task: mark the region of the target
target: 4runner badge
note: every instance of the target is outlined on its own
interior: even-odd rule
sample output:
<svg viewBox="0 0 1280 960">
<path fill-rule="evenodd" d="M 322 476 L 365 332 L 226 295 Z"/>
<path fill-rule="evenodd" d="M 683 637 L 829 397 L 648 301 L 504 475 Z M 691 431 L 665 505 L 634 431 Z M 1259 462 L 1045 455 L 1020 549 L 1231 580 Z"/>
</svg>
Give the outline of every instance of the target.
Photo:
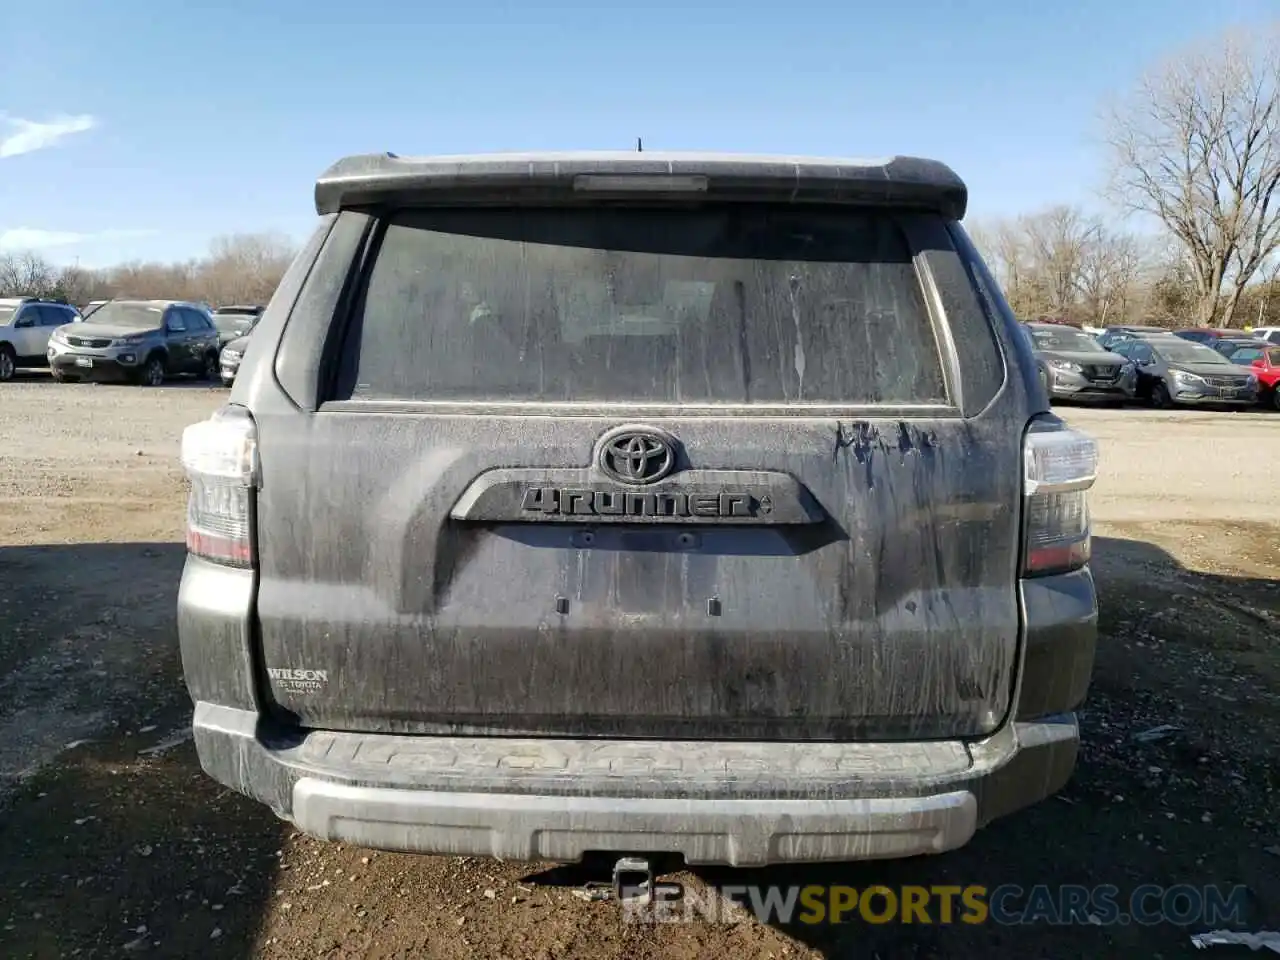
<svg viewBox="0 0 1280 960">
<path fill-rule="evenodd" d="M 769 514 L 773 508 L 769 496 L 758 498 L 743 492 L 706 493 L 609 491 L 580 488 L 530 487 L 525 490 L 521 508 L 527 514 L 590 516 L 625 516 L 651 518 L 748 518 Z"/>
</svg>

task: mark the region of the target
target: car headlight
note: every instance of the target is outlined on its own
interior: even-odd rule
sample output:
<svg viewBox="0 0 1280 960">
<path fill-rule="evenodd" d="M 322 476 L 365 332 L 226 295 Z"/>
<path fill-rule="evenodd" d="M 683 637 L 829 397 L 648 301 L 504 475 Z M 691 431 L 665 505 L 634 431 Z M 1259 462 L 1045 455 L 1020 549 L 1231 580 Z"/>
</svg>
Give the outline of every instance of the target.
<svg viewBox="0 0 1280 960">
<path fill-rule="evenodd" d="M 66 336 L 61 330 L 55 330 L 51 335 L 50 340 L 62 345 L 67 345 L 68 343 Z"/>
<path fill-rule="evenodd" d="M 1178 382 L 1183 383 L 1204 383 L 1204 378 L 1188 372 L 1179 370 L 1173 372 L 1174 379 Z"/>
<path fill-rule="evenodd" d="M 1127 361 L 1121 365 L 1121 375 L 1127 375 L 1133 372 L 1135 368 L 1132 362 Z"/>
<path fill-rule="evenodd" d="M 221 359 L 225 361 L 239 361 L 243 355 L 240 352 L 228 349 L 224 349 L 221 355 Z"/>
<path fill-rule="evenodd" d="M 1082 372 L 1082 367 L 1079 363 L 1063 360 L 1050 360 L 1050 366 L 1058 370 L 1073 372 Z"/>
<path fill-rule="evenodd" d="M 132 335 L 114 340 L 115 344 L 121 346 L 135 346 L 144 343 L 148 338 L 144 335 Z"/>
<path fill-rule="evenodd" d="M 1250 374 L 1247 379 L 1247 386 L 1250 388 L 1256 388 L 1258 384 L 1258 379 L 1256 375 Z"/>
</svg>

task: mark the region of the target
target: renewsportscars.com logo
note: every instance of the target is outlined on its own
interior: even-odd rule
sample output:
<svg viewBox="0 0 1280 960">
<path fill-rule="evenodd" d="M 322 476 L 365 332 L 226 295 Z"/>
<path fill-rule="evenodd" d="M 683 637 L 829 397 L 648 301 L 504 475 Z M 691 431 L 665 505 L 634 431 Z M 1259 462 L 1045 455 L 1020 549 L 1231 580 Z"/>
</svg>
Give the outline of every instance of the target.
<svg viewBox="0 0 1280 960">
<path fill-rule="evenodd" d="M 678 897 L 623 896 L 622 901 L 626 921 L 640 923 L 704 922 L 733 923 L 754 918 L 763 924 L 839 924 L 844 923 L 938 925 L 1114 925 L 1203 924 L 1215 927 L 1244 922 L 1249 901 L 1248 887 L 1139 885 L 1126 894 L 1114 885 L 1037 885 L 1030 887 L 1009 884 L 1000 886 L 972 885 L 901 886 L 873 885 L 865 887 L 809 885 L 801 887 L 724 886 L 698 891 L 680 888 Z"/>
</svg>

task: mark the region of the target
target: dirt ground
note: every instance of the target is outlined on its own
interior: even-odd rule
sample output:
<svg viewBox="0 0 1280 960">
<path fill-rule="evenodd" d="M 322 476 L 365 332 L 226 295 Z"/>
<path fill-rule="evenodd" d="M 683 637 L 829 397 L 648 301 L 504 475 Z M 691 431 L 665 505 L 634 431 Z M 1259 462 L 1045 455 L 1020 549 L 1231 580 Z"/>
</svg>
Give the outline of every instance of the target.
<svg viewBox="0 0 1280 960">
<path fill-rule="evenodd" d="M 174 625 L 175 594 L 182 563 L 183 481 L 176 462 L 180 430 L 221 404 L 225 392 L 191 384 L 156 389 L 58 384 L 32 374 L 0 388 L 0 875 L 0 955 L 16 957 L 853 957 L 1174 957 L 1193 954 L 1188 928 L 1172 925 L 769 925 L 756 923 L 625 924 L 616 903 L 581 901 L 573 892 L 585 880 L 605 878 L 593 868 L 392 855 L 312 841 L 201 774 L 186 732 L 190 707 L 181 679 Z M 1068 884 L 1245 886 L 1249 929 L 1280 929 L 1280 628 L 1280 522 L 1275 507 L 1274 465 L 1280 462 L 1280 415 L 1118 410 L 1061 410 L 1102 441 L 1104 467 L 1093 498 L 1102 629 L 1094 685 L 1082 719 L 1082 756 L 1076 775 L 1061 796 L 997 823 L 952 855 L 893 863 L 687 873 L 676 877 L 696 892 L 706 884 Z"/>
</svg>

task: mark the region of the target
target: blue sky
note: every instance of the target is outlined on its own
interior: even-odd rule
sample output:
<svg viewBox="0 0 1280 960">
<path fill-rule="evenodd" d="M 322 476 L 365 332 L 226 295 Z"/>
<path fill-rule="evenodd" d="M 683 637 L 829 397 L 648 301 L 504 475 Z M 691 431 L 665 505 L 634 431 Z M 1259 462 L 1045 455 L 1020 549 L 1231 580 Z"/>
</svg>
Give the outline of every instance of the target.
<svg viewBox="0 0 1280 960">
<path fill-rule="evenodd" d="M 1275 18 L 1275 0 L 1092 0 L 1038 4 L 1029 0 L 920 0 L 870 4 L 853 2 L 577 4 L 472 2 L 448 5 L 394 0 L 229 0 L 208 7 L 151 0 L 15 0 L 0 16 L 0 249 L 34 245 L 54 261 L 97 266 L 134 258 L 176 259 L 202 255 L 215 235 L 274 230 L 303 237 L 313 221 L 312 183 L 329 162 L 348 153 L 390 150 L 404 154 L 552 148 L 631 148 L 639 135 L 649 149 L 707 149 L 864 156 L 905 152 L 948 161 L 971 186 L 971 218 L 1010 215 L 1055 202 L 1092 202 L 1101 174 L 1095 122 L 1100 98 L 1131 83 L 1144 65 L 1183 44 L 1240 24 Z"/>
</svg>

